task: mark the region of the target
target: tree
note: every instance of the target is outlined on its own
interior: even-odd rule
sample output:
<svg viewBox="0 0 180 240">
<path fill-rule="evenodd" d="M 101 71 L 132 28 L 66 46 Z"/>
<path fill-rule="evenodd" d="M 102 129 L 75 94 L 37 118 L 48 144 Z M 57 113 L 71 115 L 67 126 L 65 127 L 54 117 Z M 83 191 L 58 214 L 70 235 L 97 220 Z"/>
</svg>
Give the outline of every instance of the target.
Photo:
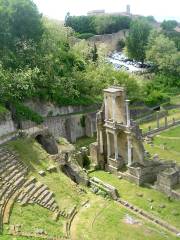
<svg viewBox="0 0 180 240">
<path fill-rule="evenodd" d="M 28 63 L 29 65 L 32 61 L 31 56 L 35 46 L 39 43 L 42 37 L 43 31 L 42 17 L 37 8 L 35 4 L 30 0 L 0 0 L 0 23 L 1 21 L 0 28 L 0 56 L 2 61 L 4 65 L 12 68 L 16 68 L 17 66 L 21 67 L 21 64 Z"/>
<path fill-rule="evenodd" d="M 0 0 L 0 13 L 1 29 L 1 33 L 2 33 L 1 37 L 5 37 L 3 43 L 5 44 L 9 43 L 10 37 L 13 42 L 18 40 L 25 41 L 30 40 L 30 39 L 36 42 L 37 40 L 38 42 L 41 37 L 43 32 L 43 27 L 41 19 L 42 17 L 37 8 L 35 4 L 30 0 Z"/>
<path fill-rule="evenodd" d="M 149 42 L 148 42 L 146 55 L 147 59 L 148 60 L 152 62 L 157 66 L 158 70 L 168 73 L 174 74 L 176 75 L 180 74 L 180 52 L 178 52 L 174 42 L 162 34 L 157 34 L 159 33 L 152 32 L 149 38 Z"/>
<path fill-rule="evenodd" d="M 98 53 L 96 44 L 94 42 L 94 45 L 92 51 L 92 61 L 95 62 L 98 60 Z"/>
<path fill-rule="evenodd" d="M 149 24 L 147 22 L 140 19 L 133 21 L 130 27 L 130 30 L 129 35 L 126 40 L 126 43 L 128 55 L 129 57 L 134 59 L 138 61 L 144 62 L 145 58 L 145 50 L 147 45 L 148 39 L 150 32 L 151 28 Z"/>
<path fill-rule="evenodd" d="M 174 20 L 164 20 L 161 24 L 161 28 L 162 26 L 163 30 L 168 31 L 174 30 L 174 29 L 178 24 L 178 22 Z"/>
</svg>

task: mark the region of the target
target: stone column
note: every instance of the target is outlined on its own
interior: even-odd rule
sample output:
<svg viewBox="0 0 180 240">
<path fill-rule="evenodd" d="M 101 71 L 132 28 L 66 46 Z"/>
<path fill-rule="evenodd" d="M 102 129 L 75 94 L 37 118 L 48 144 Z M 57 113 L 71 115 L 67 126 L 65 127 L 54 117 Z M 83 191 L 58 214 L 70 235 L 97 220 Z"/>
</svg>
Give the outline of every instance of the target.
<svg viewBox="0 0 180 240">
<path fill-rule="evenodd" d="M 114 136 L 114 146 L 115 154 L 115 158 L 117 161 L 119 156 L 118 149 L 118 145 L 117 134 L 115 131 Z"/>
<path fill-rule="evenodd" d="M 116 96 L 113 96 L 112 99 L 112 118 L 114 122 L 115 120 L 115 104 Z"/>
<path fill-rule="evenodd" d="M 108 101 L 107 96 L 104 97 L 105 111 L 105 120 L 108 120 L 108 105 L 107 101 L 107 99 Z"/>
<path fill-rule="evenodd" d="M 103 154 L 103 134 L 101 129 L 99 134 L 100 136 L 99 135 L 100 141 L 100 153 Z"/>
<path fill-rule="evenodd" d="M 129 104 L 130 100 L 126 100 L 125 103 L 126 101 L 126 113 L 127 123 L 127 127 L 130 127 L 130 123 L 131 125 L 130 121 L 130 117 Z"/>
<path fill-rule="evenodd" d="M 157 111 L 157 116 L 156 114 L 157 120 L 157 128 L 159 129 L 160 126 L 159 121 L 159 111 Z"/>
<path fill-rule="evenodd" d="M 165 126 L 166 128 L 168 124 L 167 120 L 167 116 L 166 115 L 164 119 L 165 121 Z"/>
<path fill-rule="evenodd" d="M 109 132 L 107 132 L 107 154 L 109 158 L 111 155 L 111 150 L 110 141 Z"/>
<path fill-rule="evenodd" d="M 127 135 L 128 147 L 128 166 L 131 166 L 132 162 L 132 139 L 130 135 Z"/>
</svg>

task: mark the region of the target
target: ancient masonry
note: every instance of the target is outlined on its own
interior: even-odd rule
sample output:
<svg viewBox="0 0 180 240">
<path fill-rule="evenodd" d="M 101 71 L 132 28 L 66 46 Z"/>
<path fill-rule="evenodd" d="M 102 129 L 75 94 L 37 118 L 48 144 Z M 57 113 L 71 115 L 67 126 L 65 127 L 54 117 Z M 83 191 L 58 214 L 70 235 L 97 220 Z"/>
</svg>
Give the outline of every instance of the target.
<svg viewBox="0 0 180 240">
<path fill-rule="evenodd" d="M 3 224 L 9 223 L 9 221 L 11 210 L 15 201 L 20 202 L 18 203 L 22 205 L 31 204 L 38 204 L 43 207 L 48 209 L 53 212 L 55 218 L 59 216 L 67 217 L 67 214 L 59 209 L 59 207 L 55 199 L 54 195 L 45 184 L 38 182 L 35 177 L 28 178 L 28 169 L 19 159 L 15 151 L 10 151 L 4 147 L 1 147 L 0 150 L 0 234 L 3 228 Z"/>
<path fill-rule="evenodd" d="M 129 103 L 130 101 L 126 99 L 126 94 L 124 88 L 118 87 L 111 87 L 104 90 L 104 102 L 102 108 L 97 114 L 97 142 L 90 145 L 90 149 L 91 157 L 101 169 L 104 169 L 139 185 L 146 183 L 155 183 L 156 188 L 170 196 L 180 199 L 180 194 L 174 190 L 174 187 L 180 183 L 180 170 L 175 163 L 169 162 L 163 162 L 151 157 L 144 149 L 142 136 L 142 132 L 137 124 L 130 119 Z"/>
</svg>

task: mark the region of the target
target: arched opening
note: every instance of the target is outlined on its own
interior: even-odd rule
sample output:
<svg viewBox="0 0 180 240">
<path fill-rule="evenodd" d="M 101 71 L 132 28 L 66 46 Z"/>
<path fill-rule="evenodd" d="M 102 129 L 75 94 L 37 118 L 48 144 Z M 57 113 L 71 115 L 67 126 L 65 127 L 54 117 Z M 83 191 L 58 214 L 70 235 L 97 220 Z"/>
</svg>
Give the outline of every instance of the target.
<svg viewBox="0 0 180 240">
<path fill-rule="evenodd" d="M 45 136 L 40 134 L 38 135 L 37 135 L 35 139 L 36 139 L 36 140 L 46 151 L 48 153 L 52 155 L 58 154 L 58 148 L 55 140 L 52 136 L 46 135 Z"/>
</svg>

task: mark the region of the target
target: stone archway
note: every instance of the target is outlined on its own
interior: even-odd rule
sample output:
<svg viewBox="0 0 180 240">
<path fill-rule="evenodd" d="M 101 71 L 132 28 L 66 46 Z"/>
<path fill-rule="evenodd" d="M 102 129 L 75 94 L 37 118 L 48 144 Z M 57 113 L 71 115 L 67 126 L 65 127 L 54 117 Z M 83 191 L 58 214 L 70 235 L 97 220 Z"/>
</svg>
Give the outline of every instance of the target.
<svg viewBox="0 0 180 240">
<path fill-rule="evenodd" d="M 35 139 L 38 143 L 42 145 L 42 146 L 47 152 L 48 153 L 52 155 L 58 154 L 58 149 L 55 139 L 50 135 L 44 135 L 40 134 L 36 136 Z"/>
</svg>

